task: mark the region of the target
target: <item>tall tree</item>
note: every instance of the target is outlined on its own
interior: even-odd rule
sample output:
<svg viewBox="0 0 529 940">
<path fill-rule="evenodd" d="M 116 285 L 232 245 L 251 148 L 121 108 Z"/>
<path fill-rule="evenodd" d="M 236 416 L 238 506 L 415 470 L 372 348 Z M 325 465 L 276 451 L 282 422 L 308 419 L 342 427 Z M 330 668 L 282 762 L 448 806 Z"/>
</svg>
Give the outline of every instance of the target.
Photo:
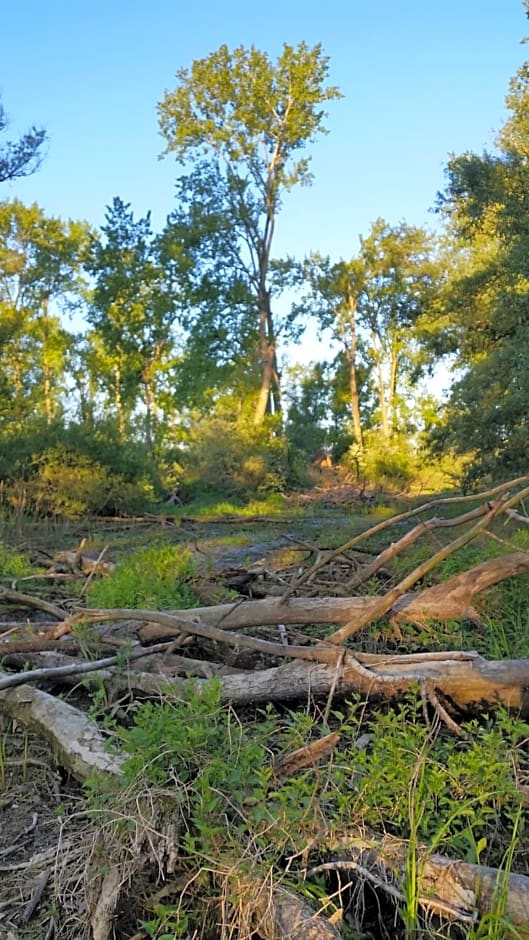
<svg viewBox="0 0 529 940">
<path fill-rule="evenodd" d="M 42 149 L 46 139 L 46 133 L 44 129 L 33 126 L 16 141 L 7 141 L 0 148 L 0 182 L 30 175 L 38 169 L 42 160 Z M 0 102 L 0 134 L 7 129 L 9 123 L 7 113 Z"/>
<path fill-rule="evenodd" d="M 354 439 L 360 450 L 363 445 L 362 410 L 362 388 L 375 389 L 378 408 L 378 424 L 383 437 L 387 438 L 400 429 L 410 377 L 419 372 L 420 354 L 417 325 L 431 304 L 435 274 L 430 241 L 425 231 L 402 223 L 393 227 L 379 218 L 366 238 L 361 238 L 358 255 L 347 261 L 332 262 L 315 254 L 304 263 L 304 275 L 309 287 L 308 298 L 301 304 L 313 310 L 323 328 L 329 330 L 342 351 L 347 367 L 351 416 Z M 366 370 L 371 381 L 366 384 Z"/>
<path fill-rule="evenodd" d="M 357 305 L 359 296 L 364 286 L 364 272 L 360 259 L 353 259 L 349 262 L 341 261 L 333 264 L 330 259 L 314 254 L 304 263 L 304 277 L 309 286 L 309 304 L 316 314 L 320 327 L 329 330 L 341 349 L 347 369 L 350 414 L 354 439 L 358 448 L 363 449 L 363 432 L 361 412 L 361 394 L 359 373 L 361 360 Z M 306 306 L 307 298 L 302 302 L 302 307 Z"/>
<path fill-rule="evenodd" d="M 80 270 L 82 253 L 88 237 L 88 227 L 83 223 L 48 218 L 37 205 L 27 207 L 17 200 L 0 203 L 0 348 L 2 352 L 1 370 L 6 391 L 6 408 L 11 421 L 20 422 L 29 414 L 42 411 L 49 425 L 61 410 L 61 396 L 65 386 L 64 366 L 66 354 L 72 339 L 59 316 L 60 310 L 69 311 L 78 302 L 81 289 Z"/>
<path fill-rule="evenodd" d="M 270 273 L 273 240 L 278 216 L 284 194 L 296 185 L 310 183 L 309 158 L 299 153 L 324 130 L 322 103 L 340 96 L 337 88 L 326 85 L 329 64 L 319 44 L 311 48 L 304 42 L 296 47 L 285 44 L 275 65 L 265 53 L 253 47 L 239 47 L 231 52 L 225 44 L 205 58 L 194 61 L 190 69 L 180 69 L 177 73 L 178 84 L 174 92 L 167 91 L 159 107 L 160 129 L 167 142 L 166 153 L 174 152 L 181 163 L 207 156 L 211 172 L 220 179 L 225 208 L 232 222 L 232 244 L 254 298 L 261 372 L 260 387 L 255 410 L 255 423 L 260 424 L 266 414 L 280 411 L 280 396 L 276 330 L 272 304 Z"/>
<path fill-rule="evenodd" d="M 212 171 L 210 164 L 196 166 L 191 177 L 180 181 L 177 191 L 177 207 L 168 218 L 160 240 L 161 260 L 170 289 L 179 306 L 179 323 L 182 329 L 182 352 L 175 378 L 175 395 L 181 406 L 202 409 L 230 397 L 234 400 L 247 399 L 258 381 L 254 352 L 256 338 L 254 302 L 245 273 L 241 268 L 233 233 L 234 229 L 230 215 L 226 210 L 225 181 Z"/>
<path fill-rule="evenodd" d="M 439 201 L 439 208 L 446 218 L 448 233 L 457 249 L 457 261 L 452 264 L 445 294 L 447 330 L 437 340 L 439 351 L 454 354 L 458 375 L 446 411 L 446 425 L 436 432 L 438 446 L 449 447 L 468 457 L 466 476 L 472 482 L 488 475 L 525 473 L 529 443 L 529 384 L 527 380 L 529 361 L 529 274 L 527 260 L 529 252 L 529 64 L 525 62 L 512 81 L 507 101 L 510 115 L 497 139 L 497 151 L 480 154 L 467 153 L 450 161 L 447 172 L 447 186 Z"/>
<path fill-rule="evenodd" d="M 146 446 L 151 455 L 154 450 L 160 389 L 173 364 L 175 307 L 174 297 L 167 287 L 165 272 L 160 260 L 158 238 L 151 232 L 150 215 L 136 221 L 129 205 L 117 197 L 107 212 L 101 235 L 93 239 L 87 267 L 95 280 L 88 315 L 92 328 L 91 345 L 102 379 L 111 395 L 121 436 L 125 436 L 128 422 L 137 405 L 141 402 Z"/>
<path fill-rule="evenodd" d="M 424 229 L 402 223 L 393 227 L 382 219 L 377 219 L 367 237 L 361 239 L 359 258 L 363 275 L 363 285 L 357 297 L 357 317 L 366 337 L 368 359 L 372 364 L 378 400 L 380 427 L 383 437 L 388 438 L 397 431 L 406 408 L 406 396 L 409 391 L 409 379 L 420 372 L 422 350 L 419 346 L 417 328 L 420 318 L 425 316 L 433 298 L 436 272 L 431 253 L 431 241 Z"/>
</svg>

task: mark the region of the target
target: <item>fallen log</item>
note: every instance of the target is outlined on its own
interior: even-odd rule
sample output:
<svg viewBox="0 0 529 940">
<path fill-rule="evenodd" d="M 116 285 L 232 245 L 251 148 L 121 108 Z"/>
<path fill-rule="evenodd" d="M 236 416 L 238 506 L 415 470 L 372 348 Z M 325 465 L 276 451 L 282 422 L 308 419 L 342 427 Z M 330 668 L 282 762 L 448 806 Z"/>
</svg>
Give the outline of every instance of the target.
<svg viewBox="0 0 529 940">
<path fill-rule="evenodd" d="M 417 867 L 418 875 L 416 888 L 420 906 L 426 911 L 437 914 L 444 919 L 473 924 L 490 913 L 504 916 L 517 927 L 519 937 L 529 937 L 529 877 L 482 865 L 471 864 L 436 853 L 431 853 L 425 845 L 418 849 Z M 309 874 L 334 868 L 348 869 L 352 875 L 374 883 L 376 887 L 386 891 L 398 900 L 403 901 L 402 887 L 405 883 L 410 848 L 407 842 L 386 836 L 373 836 L 369 839 L 356 835 L 344 835 L 329 841 L 331 850 L 340 851 L 340 862 L 321 866 Z M 342 862 L 344 850 L 350 860 Z"/>
<path fill-rule="evenodd" d="M 250 901 L 244 900 L 244 916 L 253 925 L 259 936 L 266 940 L 339 940 L 343 936 L 334 925 L 322 915 L 315 912 L 308 902 L 280 886 L 273 886 L 267 882 L 262 882 L 258 891 L 254 891 Z"/>
<path fill-rule="evenodd" d="M 396 700 L 414 690 L 423 690 L 427 695 L 430 689 L 443 698 L 444 706 L 463 713 L 503 706 L 515 710 L 525 717 L 529 717 L 529 660 L 489 661 L 472 652 L 424 653 L 407 656 L 390 656 L 366 654 L 348 654 L 344 652 L 341 661 L 336 664 L 293 662 L 271 669 L 217 677 L 222 701 L 239 704 L 306 700 L 307 696 L 346 695 L 355 691 L 373 700 Z M 182 691 L 183 681 L 154 674 L 130 671 L 126 676 L 116 674 L 108 680 L 114 692 L 133 689 L 153 697 Z M 197 688 L 206 680 L 196 679 Z"/>
<path fill-rule="evenodd" d="M 62 700 L 35 688 L 23 686 L 0 691 L 0 712 L 14 718 L 30 730 L 44 738 L 51 744 L 58 761 L 65 768 L 79 781 L 83 782 L 96 771 L 115 775 L 121 772 L 122 758 L 108 750 L 105 740 L 94 722 L 89 719 L 85 714 Z M 0 672 L 0 678 L 5 678 L 7 674 Z"/>
<path fill-rule="evenodd" d="M 293 624 L 301 625 L 314 623 L 347 624 L 357 621 L 359 631 L 371 620 L 371 612 L 376 612 L 380 597 L 317 597 L 313 598 L 290 598 L 286 604 L 281 599 L 271 598 L 256 601 L 246 600 L 233 603 L 176 611 L 171 614 L 182 621 L 196 621 L 222 629 L 239 629 L 266 625 Z M 387 614 L 393 621 L 423 624 L 429 620 L 477 619 L 478 615 L 472 605 L 474 597 L 502 580 L 529 572 L 529 552 L 514 552 L 485 562 L 453 577 L 444 583 L 416 593 L 407 593 L 397 598 Z M 139 628 L 138 633 L 143 642 L 171 637 L 183 631 L 179 628 L 148 621 Z M 123 611 L 124 618 L 130 612 Z"/>
</svg>

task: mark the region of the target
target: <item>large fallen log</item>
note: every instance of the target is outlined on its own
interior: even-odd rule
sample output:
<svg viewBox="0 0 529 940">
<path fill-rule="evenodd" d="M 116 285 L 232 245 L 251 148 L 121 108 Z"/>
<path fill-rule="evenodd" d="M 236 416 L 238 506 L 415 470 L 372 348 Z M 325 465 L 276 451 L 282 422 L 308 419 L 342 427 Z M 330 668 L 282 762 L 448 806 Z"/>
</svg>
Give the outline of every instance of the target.
<svg viewBox="0 0 529 940">
<path fill-rule="evenodd" d="M 520 713 L 524 717 L 529 716 L 529 660 L 489 661 L 472 652 L 423 653 L 406 656 L 389 656 L 359 653 L 354 655 L 344 652 L 338 664 L 293 662 L 274 668 L 240 674 L 217 677 L 222 700 L 236 704 L 305 700 L 309 696 L 346 695 L 354 691 L 374 700 L 395 700 L 414 690 L 422 691 L 428 697 L 431 692 L 442 697 L 446 706 L 463 713 L 493 708 L 501 704 Z M 117 674 L 107 680 L 114 692 L 132 689 L 153 697 L 182 691 L 183 679 L 170 679 L 154 674 L 130 671 L 126 676 Z M 206 680 L 196 679 L 198 688 Z"/>
<path fill-rule="evenodd" d="M 233 603 L 176 611 L 171 614 L 181 620 L 196 621 L 222 629 L 237 629 L 268 625 L 289 624 L 299 625 L 316 623 L 347 624 L 357 621 L 361 630 L 370 619 L 370 613 L 376 611 L 380 597 L 318 598 L 290 598 L 286 604 L 279 598 L 268 598 L 256 601 L 246 600 Z M 387 616 L 394 621 L 422 624 L 429 620 L 475 619 L 479 616 L 472 605 L 474 597 L 502 580 L 529 572 L 529 552 L 514 552 L 485 562 L 455 576 L 443 583 L 416 593 L 408 593 L 396 599 Z M 181 632 L 181 627 L 165 626 L 159 623 L 148 622 L 139 628 L 139 635 L 143 642 L 167 638 Z"/>
</svg>

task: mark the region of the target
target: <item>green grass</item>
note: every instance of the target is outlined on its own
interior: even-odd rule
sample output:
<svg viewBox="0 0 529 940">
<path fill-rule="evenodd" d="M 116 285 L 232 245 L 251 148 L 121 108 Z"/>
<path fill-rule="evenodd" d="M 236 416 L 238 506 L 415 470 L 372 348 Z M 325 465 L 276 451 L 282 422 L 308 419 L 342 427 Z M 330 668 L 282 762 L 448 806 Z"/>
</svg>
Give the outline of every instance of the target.
<svg viewBox="0 0 529 940">
<path fill-rule="evenodd" d="M 299 511 L 288 504 L 288 500 L 281 493 L 272 493 L 260 499 L 251 499 L 246 501 L 237 499 L 230 500 L 220 499 L 214 495 L 199 497 L 181 507 L 171 507 L 170 514 L 177 518 L 184 516 L 202 516 L 209 518 L 228 516 L 259 516 L 290 515 L 295 516 Z"/>
</svg>

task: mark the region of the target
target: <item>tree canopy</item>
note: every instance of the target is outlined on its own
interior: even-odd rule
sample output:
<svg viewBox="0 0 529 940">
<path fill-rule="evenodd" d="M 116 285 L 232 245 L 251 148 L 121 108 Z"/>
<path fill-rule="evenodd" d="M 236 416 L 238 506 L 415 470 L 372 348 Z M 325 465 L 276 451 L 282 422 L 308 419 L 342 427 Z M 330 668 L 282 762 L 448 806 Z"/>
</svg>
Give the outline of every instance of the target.
<svg viewBox="0 0 529 940">
<path fill-rule="evenodd" d="M 230 248 L 253 296 L 257 346 L 261 375 L 261 384 L 255 407 L 255 420 L 258 425 L 267 413 L 280 411 L 280 382 L 278 365 L 276 325 L 272 308 L 272 287 L 270 280 L 273 238 L 283 195 L 296 185 L 310 183 L 310 158 L 299 153 L 324 130 L 324 103 L 340 96 L 338 89 L 326 84 L 329 65 L 319 44 L 311 48 L 304 41 L 296 47 L 285 44 L 275 64 L 267 54 L 253 47 L 239 47 L 231 52 L 225 44 L 208 56 L 177 72 L 177 88 L 172 92 L 167 91 L 159 107 L 160 129 L 167 142 L 166 153 L 174 153 L 181 163 L 191 160 L 207 160 L 209 185 L 215 187 L 223 213 L 230 221 L 231 239 Z M 192 174 L 184 181 L 188 188 L 195 192 L 197 176 Z"/>
</svg>

